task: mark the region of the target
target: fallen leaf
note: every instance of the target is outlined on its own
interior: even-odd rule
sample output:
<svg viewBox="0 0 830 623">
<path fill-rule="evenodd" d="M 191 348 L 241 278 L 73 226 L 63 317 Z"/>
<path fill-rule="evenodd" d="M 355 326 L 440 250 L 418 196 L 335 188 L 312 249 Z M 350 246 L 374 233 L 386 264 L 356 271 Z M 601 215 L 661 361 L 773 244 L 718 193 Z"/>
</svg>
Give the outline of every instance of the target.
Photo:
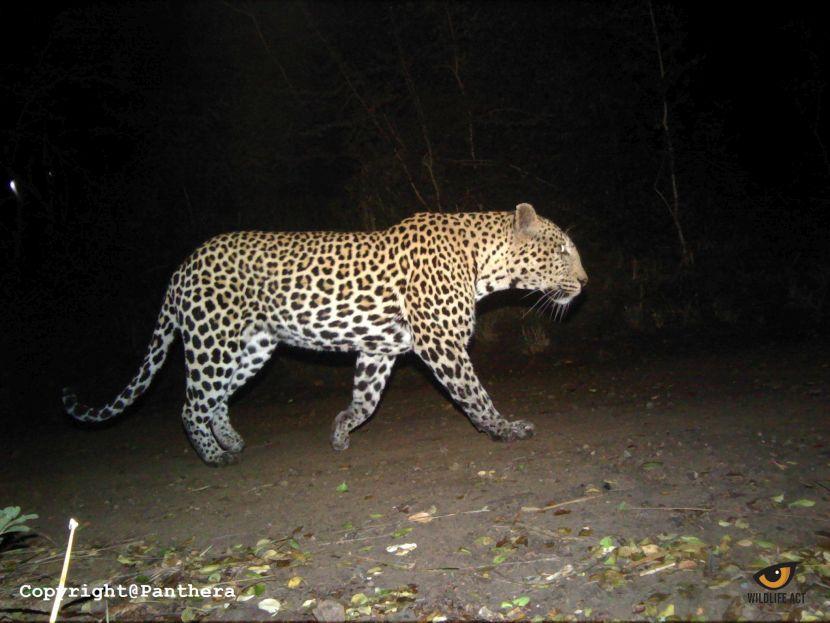
<svg viewBox="0 0 830 623">
<path fill-rule="evenodd" d="M 571 564 L 566 564 L 563 568 L 556 572 L 551 574 L 545 575 L 544 579 L 547 583 L 557 579 L 561 577 L 565 577 L 573 573 L 574 569 Z"/>
<path fill-rule="evenodd" d="M 669 617 L 674 616 L 675 612 L 675 607 L 673 603 L 671 603 L 663 609 L 658 615 L 658 618 L 665 619 Z"/>
<path fill-rule="evenodd" d="M 386 548 L 386 552 L 393 553 L 397 556 L 402 556 L 406 555 L 418 547 L 416 543 L 403 543 L 389 546 Z"/>
<path fill-rule="evenodd" d="M 349 603 L 353 606 L 360 606 L 368 602 L 368 598 L 365 594 L 361 593 L 355 593 L 351 598 Z"/>
<path fill-rule="evenodd" d="M 267 612 L 273 616 L 278 613 L 282 606 L 281 602 L 279 600 L 272 598 L 266 598 L 258 603 L 258 608 Z"/>
<path fill-rule="evenodd" d="M 303 578 L 300 576 L 293 576 L 288 580 L 287 584 L 288 588 L 292 589 L 296 588 L 303 582 Z"/>
<path fill-rule="evenodd" d="M 209 575 L 220 569 L 221 569 L 221 565 L 217 564 L 211 564 L 213 565 L 208 565 L 198 569 L 198 573 L 205 575 Z"/>
<path fill-rule="evenodd" d="M 349 489 L 347 484 L 345 481 L 336 487 L 336 491 L 340 493 L 343 493 L 348 492 Z"/>
<path fill-rule="evenodd" d="M 616 545 L 613 538 L 608 535 L 600 540 L 599 544 L 601 548 L 602 554 L 606 554 L 612 551 L 616 548 Z"/>
<path fill-rule="evenodd" d="M 405 536 L 411 532 L 413 528 L 411 527 L 404 527 L 399 529 L 392 533 L 393 538 L 401 538 Z"/>
<path fill-rule="evenodd" d="M 418 512 L 408 517 L 409 520 L 414 522 L 421 523 L 428 523 L 433 520 L 433 516 L 426 512 Z"/>
<path fill-rule="evenodd" d="M 803 498 L 794 501 L 788 504 L 789 507 L 794 508 L 807 508 L 815 506 L 815 501 L 808 499 Z"/>
<path fill-rule="evenodd" d="M 248 570 L 252 572 L 260 575 L 266 573 L 270 571 L 270 565 L 255 565 L 250 567 L 249 565 Z"/>
<path fill-rule="evenodd" d="M 643 553 L 649 556 L 653 556 L 662 550 L 658 545 L 654 544 L 646 544 L 641 547 Z"/>
<path fill-rule="evenodd" d="M 644 470 L 652 470 L 657 469 L 663 466 L 663 463 L 659 461 L 649 461 L 642 464 L 641 467 Z"/>
<path fill-rule="evenodd" d="M 617 556 L 624 558 L 630 558 L 639 552 L 640 548 L 636 546 L 625 545 L 617 549 Z"/>
</svg>

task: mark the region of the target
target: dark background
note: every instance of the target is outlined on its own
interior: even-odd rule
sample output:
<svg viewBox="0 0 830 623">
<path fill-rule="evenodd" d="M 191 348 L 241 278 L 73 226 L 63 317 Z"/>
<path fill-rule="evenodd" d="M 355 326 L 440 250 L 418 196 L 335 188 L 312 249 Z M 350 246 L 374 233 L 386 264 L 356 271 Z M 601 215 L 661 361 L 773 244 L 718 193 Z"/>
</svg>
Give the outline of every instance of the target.
<svg viewBox="0 0 830 623">
<path fill-rule="evenodd" d="M 572 233 L 592 282 L 567 330 L 596 339 L 680 331 L 692 335 L 823 335 L 828 320 L 828 194 L 826 24 L 815 4 L 540 3 L 441 3 L 201 2 L 125 3 L 3 4 L 0 117 L 0 249 L 3 302 L 1 403 L 8 413 L 58 413 L 59 388 L 67 383 L 100 384 L 99 398 L 110 398 L 139 363 L 170 274 L 193 248 L 216 232 L 241 229 L 363 229 L 384 227 L 420 210 L 508 210 L 525 200 Z"/>
</svg>

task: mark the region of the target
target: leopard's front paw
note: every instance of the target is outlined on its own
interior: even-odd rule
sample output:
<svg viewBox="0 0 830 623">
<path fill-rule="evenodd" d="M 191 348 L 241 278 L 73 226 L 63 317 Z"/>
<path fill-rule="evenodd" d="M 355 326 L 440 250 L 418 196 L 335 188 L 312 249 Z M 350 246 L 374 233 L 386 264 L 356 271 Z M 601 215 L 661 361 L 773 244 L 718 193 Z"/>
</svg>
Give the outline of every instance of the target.
<svg viewBox="0 0 830 623">
<path fill-rule="evenodd" d="M 332 428 L 330 440 L 332 446 L 335 451 L 343 451 L 349 448 L 349 433 L 350 429 L 349 420 L 351 413 L 347 408 L 339 414 L 335 419 Z"/>
<path fill-rule="evenodd" d="M 348 434 L 340 436 L 332 433 L 331 440 L 331 445 L 335 451 L 343 451 L 348 449 L 350 440 Z"/>
<path fill-rule="evenodd" d="M 238 453 L 229 452 L 225 451 L 204 459 L 203 460 L 208 466 L 218 468 L 238 464 L 242 456 Z"/>
<path fill-rule="evenodd" d="M 503 441 L 507 442 L 517 440 L 529 438 L 533 436 L 535 428 L 534 424 L 525 420 L 515 420 L 517 421 L 505 422 L 501 429 L 491 434 L 492 438 L 497 441 Z"/>
<path fill-rule="evenodd" d="M 518 420 L 511 423 L 512 428 L 516 439 L 526 439 L 532 437 L 535 431 L 535 425 L 531 422 L 524 420 Z"/>
</svg>

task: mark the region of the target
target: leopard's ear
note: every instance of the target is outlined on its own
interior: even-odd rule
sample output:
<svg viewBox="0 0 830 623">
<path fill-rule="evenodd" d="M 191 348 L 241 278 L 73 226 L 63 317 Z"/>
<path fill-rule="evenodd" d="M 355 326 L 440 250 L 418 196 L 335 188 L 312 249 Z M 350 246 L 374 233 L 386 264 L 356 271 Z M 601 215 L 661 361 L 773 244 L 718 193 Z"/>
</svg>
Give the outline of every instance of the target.
<svg viewBox="0 0 830 623">
<path fill-rule="evenodd" d="M 514 225 L 514 229 L 518 238 L 527 238 L 532 237 L 540 230 L 540 220 L 531 204 L 527 203 L 521 203 L 516 206 Z"/>
</svg>

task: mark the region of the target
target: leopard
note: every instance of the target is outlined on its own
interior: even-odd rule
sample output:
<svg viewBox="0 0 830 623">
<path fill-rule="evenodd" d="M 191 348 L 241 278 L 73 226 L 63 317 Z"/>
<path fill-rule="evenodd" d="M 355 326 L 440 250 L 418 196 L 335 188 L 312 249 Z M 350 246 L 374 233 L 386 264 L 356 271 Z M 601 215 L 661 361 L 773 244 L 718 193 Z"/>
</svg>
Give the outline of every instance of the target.
<svg viewBox="0 0 830 623">
<path fill-rule="evenodd" d="M 80 404 L 73 389 L 63 389 L 63 407 L 77 421 L 94 425 L 120 415 L 143 394 L 164 362 L 173 341 L 180 334 L 184 349 L 185 395 L 181 417 L 184 429 L 196 454 L 210 467 L 236 464 L 246 443 L 229 420 L 229 399 L 264 366 L 280 344 L 307 349 L 357 353 L 350 405 L 335 416 L 329 439 L 334 450 L 343 451 L 350 446 L 350 434 L 374 414 L 397 357 L 414 351 L 477 430 L 500 442 L 528 439 L 535 431 L 533 422 L 508 419 L 500 414 L 475 372 L 468 349 L 475 327 L 477 302 L 493 292 L 510 289 L 526 289 L 563 310 L 581 293 L 588 280 L 577 249 L 569 235 L 527 203 L 519 203 L 514 210 L 469 212 L 419 212 L 384 230 L 348 232 L 322 231 L 292 232 L 243 231 L 221 234 L 200 245 L 172 274 L 144 360 L 126 387 L 106 405 L 96 408 Z"/>
</svg>

